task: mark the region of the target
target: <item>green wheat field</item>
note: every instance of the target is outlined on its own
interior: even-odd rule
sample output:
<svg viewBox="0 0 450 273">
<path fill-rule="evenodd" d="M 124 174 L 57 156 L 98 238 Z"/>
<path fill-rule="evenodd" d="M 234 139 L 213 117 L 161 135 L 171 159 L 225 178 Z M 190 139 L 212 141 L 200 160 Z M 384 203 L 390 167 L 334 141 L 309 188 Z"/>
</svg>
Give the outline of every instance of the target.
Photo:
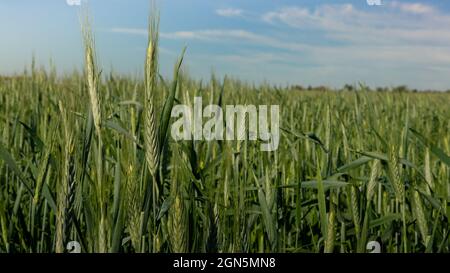
<svg viewBox="0 0 450 273">
<path fill-rule="evenodd" d="M 369 242 L 378 241 L 383 253 L 413 253 L 450 252 L 449 226 L 450 206 L 450 92 L 412 92 L 404 88 L 373 90 L 362 85 L 335 90 L 320 88 L 278 87 L 267 84 L 254 85 L 236 80 L 211 76 L 211 80 L 200 82 L 191 78 L 183 70 L 183 49 L 170 80 L 158 75 L 158 19 L 153 15 L 150 19 L 147 55 L 142 57 L 144 80 L 102 72 L 96 56 L 94 38 L 88 20 L 83 21 L 84 71 L 57 77 L 56 68 L 40 69 L 34 64 L 21 75 L 0 78 L 0 253 L 60 253 L 72 251 L 70 245 L 78 244 L 82 253 L 101 252 L 143 253 L 168 252 L 260 253 L 264 252 L 365 253 Z M 204 104 L 231 105 L 280 105 L 280 142 L 277 151 L 261 152 L 259 141 L 174 141 L 170 135 L 172 107 L 178 104 L 192 105 L 194 96 L 202 97 Z"/>
</svg>

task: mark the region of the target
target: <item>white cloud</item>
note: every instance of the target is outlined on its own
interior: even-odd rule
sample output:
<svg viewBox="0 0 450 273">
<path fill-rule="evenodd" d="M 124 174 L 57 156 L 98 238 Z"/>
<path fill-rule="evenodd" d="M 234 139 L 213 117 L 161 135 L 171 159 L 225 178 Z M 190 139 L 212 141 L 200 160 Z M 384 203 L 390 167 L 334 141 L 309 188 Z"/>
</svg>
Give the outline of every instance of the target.
<svg viewBox="0 0 450 273">
<path fill-rule="evenodd" d="M 167 39 L 178 40 L 196 40 L 213 43 L 227 43 L 239 49 L 239 44 L 243 43 L 287 51 L 283 54 L 277 53 L 279 57 L 278 61 L 292 62 L 294 60 L 301 62 L 307 60 L 322 65 L 330 62 L 341 65 L 350 65 L 355 62 L 388 63 L 418 64 L 423 65 L 430 63 L 442 65 L 446 64 L 450 64 L 450 49 L 446 46 L 434 46 L 417 44 L 397 43 L 392 44 L 388 42 L 376 43 L 377 38 L 350 36 L 356 33 L 348 33 L 332 34 L 333 38 L 346 40 L 353 42 L 350 44 L 337 46 L 329 45 L 312 45 L 293 41 L 289 41 L 240 29 L 212 29 L 206 30 L 167 32 L 160 33 L 160 37 Z M 450 39 L 449 33 L 433 33 L 409 32 L 405 33 L 400 30 L 386 30 L 386 36 L 395 36 L 406 39 L 416 38 L 415 36 L 422 38 L 426 36 L 431 39 L 436 36 L 440 36 L 443 40 Z M 139 35 L 147 35 L 147 30 L 143 29 L 129 28 L 113 28 L 111 32 Z M 271 56 L 273 60 L 274 55 L 261 52 L 258 56 L 266 56 L 264 59 L 268 60 L 267 56 Z M 362 39 L 369 42 L 361 46 Z M 295 54 L 302 54 L 301 59 Z"/>
<path fill-rule="evenodd" d="M 251 42 L 267 44 L 276 44 L 277 41 L 269 37 L 261 35 L 255 33 L 240 29 L 211 29 L 207 30 L 184 31 L 170 32 L 161 32 L 160 36 L 167 39 L 190 40 L 217 41 L 225 39 L 232 40 L 250 41 Z M 136 28 L 113 28 L 109 30 L 115 33 L 119 33 L 137 35 L 146 35 L 148 34 L 146 29 Z"/>
<path fill-rule="evenodd" d="M 369 71 L 374 71 L 380 79 L 387 79 L 393 75 L 397 75 L 398 79 L 391 78 L 392 82 L 404 81 L 419 86 L 433 85 L 443 87 L 449 85 L 444 74 L 449 71 L 450 63 L 450 14 L 442 12 L 430 5 L 419 3 L 402 3 L 395 1 L 379 8 L 361 10 L 350 4 L 332 4 L 320 5 L 310 9 L 299 6 L 285 7 L 262 14 L 262 21 L 272 24 L 290 26 L 294 32 L 297 28 L 299 32 L 315 30 L 314 38 L 321 40 L 318 47 L 309 47 L 305 56 L 311 63 L 327 67 L 353 67 L 352 72 L 357 78 L 364 79 L 363 71 L 367 71 L 366 76 L 370 75 Z M 342 80 L 346 77 L 341 74 Z M 429 79 L 434 79 L 432 84 Z"/>
<path fill-rule="evenodd" d="M 407 13 L 418 14 L 431 14 L 436 12 L 436 10 L 431 6 L 421 3 L 403 3 L 396 1 L 390 3 L 390 7 L 396 8 L 402 11 Z"/>
<path fill-rule="evenodd" d="M 273 11 L 267 13 L 262 16 L 263 21 L 273 24 L 284 24 L 293 28 L 303 29 L 314 29 L 321 32 L 325 36 L 340 41 L 355 43 L 397 44 L 416 43 L 431 45 L 450 43 L 450 15 L 440 13 L 433 7 L 425 4 L 392 2 L 388 5 L 384 6 L 382 10 L 376 9 L 365 11 L 359 10 L 350 4 L 321 5 L 312 10 L 296 6 L 283 8 Z"/>
<path fill-rule="evenodd" d="M 217 15 L 225 17 L 235 17 L 242 16 L 243 12 L 244 11 L 240 9 L 228 8 L 226 9 L 217 9 L 216 12 Z"/>
<path fill-rule="evenodd" d="M 250 43 L 263 46 L 294 51 L 304 51 L 308 46 L 300 43 L 281 41 L 275 38 L 269 36 L 257 34 L 256 33 L 240 29 L 212 29 L 210 30 L 183 31 L 168 33 L 161 33 L 160 36 L 167 39 L 196 40 L 200 40 L 214 42 L 220 42 L 229 41 L 235 43 Z"/>
<path fill-rule="evenodd" d="M 272 23 L 280 22 L 296 28 L 316 28 L 339 29 L 348 24 L 349 20 L 357 20 L 364 16 L 366 20 L 370 18 L 369 14 L 363 13 L 356 10 L 354 8 L 351 4 L 333 5 L 327 5 L 318 6 L 315 10 L 310 10 L 306 8 L 294 6 L 282 8 L 278 10 L 269 12 L 263 15 L 262 19 L 267 22 Z"/>
<path fill-rule="evenodd" d="M 187 39 L 210 40 L 214 40 L 228 38 L 232 38 L 250 40 L 256 40 L 260 38 L 259 36 L 253 33 L 244 30 L 236 29 L 228 30 L 230 29 L 214 29 L 210 30 L 185 31 L 171 32 L 173 33 L 162 33 L 161 36 L 165 38 L 174 39 Z"/>
<path fill-rule="evenodd" d="M 243 29 L 205 29 L 170 32 L 163 32 L 159 35 L 164 39 L 181 40 L 195 40 L 207 43 L 216 43 L 234 49 L 232 54 L 211 54 L 206 51 L 194 53 L 198 67 L 209 67 L 213 65 L 227 65 L 229 73 L 256 78 L 266 75 L 273 75 L 279 79 L 289 79 L 294 75 L 318 84 L 325 81 L 338 86 L 343 83 L 361 80 L 369 84 L 408 84 L 420 88 L 449 88 L 450 82 L 445 75 L 450 71 L 450 15 L 425 4 L 392 2 L 379 8 L 361 10 L 350 4 L 331 4 L 319 5 L 312 9 L 299 6 L 285 7 L 260 15 L 264 22 L 275 25 L 277 32 L 269 26 L 263 34 Z M 147 31 L 142 29 L 116 28 L 111 31 L 140 35 L 147 35 Z M 301 39 L 310 31 L 315 32 L 311 39 Z M 254 52 L 243 46 L 243 44 L 255 47 Z"/>
</svg>

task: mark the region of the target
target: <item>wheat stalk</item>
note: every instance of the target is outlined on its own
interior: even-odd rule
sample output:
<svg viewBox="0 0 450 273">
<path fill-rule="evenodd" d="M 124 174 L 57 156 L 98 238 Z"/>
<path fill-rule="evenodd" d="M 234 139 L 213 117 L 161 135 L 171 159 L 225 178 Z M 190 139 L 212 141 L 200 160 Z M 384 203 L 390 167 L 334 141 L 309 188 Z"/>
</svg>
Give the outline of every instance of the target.
<svg viewBox="0 0 450 273">
<path fill-rule="evenodd" d="M 425 179 L 428 185 L 427 189 L 427 193 L 431 192 L 430 191 L 430 189 L 433 189 L 433 175 L 431 169 L 430 154 L 430 150 L 431 149 L 427 148 L 425 150 L 424 170 Z"/>
<path fill-rule="evenodd" d="M 101 99 L 98 87 L 99 81 L 99 74 L 97 66 L 97 62 L 94 37 L 92 33 L 91 25 L 87 10 L 85 10 L 84 18 L 82 20 L 82 33 L 84 45 L 85 61 L 85 76 L 87 80 L 87 86 L 89 94 L 91 108 L 94 124 L 98 139 L 98 148 L 96 161 L 97 167 L 97 200 L 99 207 L 99 218 L 100 218 L 98 226 L 98 248 L 99 252 L 104 253 L 108 251 L 108 242 L 107 238 L 108 234 L 107 228 L 106 201 L 106 191 L 103 184 L 103 151 L 102 130 Z"/>
<path fill-rule="evenodd" d="M 398 154 L 398 149 L 394 143 L 390 148 L 388 155 L 388 165 L 390 176 L 390 180 L 395 192 L 396 200 L 401 204 L 402 224 L 403 222 L 402 236 L 403 250 L 406 254 L 407 250 L 407 244 L 406 215 L 405 194 L 405 190 L 404 185 L 402 181 L 400 172 Z"/>
<path fill-rule="evenodd" d="M 64 135 L 65 143 L 64 154 L 63 177 L 59 186 L 58 196 L 56 232 L 56 253 L 63 253 L 65 249 L 65 246 L 72 222 L 72 215 L 74 203 L 75 187 L 75 181 L 74 148 L 73 133 L 70 129 L 67 118 L 67 114 L 61 102 L 59 102 L 59 106 L 63 121 L 64 129 Z"/>
<path fill-rule="evenodd" d="M 335 226 L 336 210 L 334 202 L 335 202 L 336 197 L 336 193 L 332 192 L 330 198 L 330 211 L 328 215 L 327 224 L 327 229 L 325 241 L 325 245 L 324 252 L 327 253 L 333 253 L 334 249 L 335 239 L 336 235 L 335 232 Z"/>
</svg>

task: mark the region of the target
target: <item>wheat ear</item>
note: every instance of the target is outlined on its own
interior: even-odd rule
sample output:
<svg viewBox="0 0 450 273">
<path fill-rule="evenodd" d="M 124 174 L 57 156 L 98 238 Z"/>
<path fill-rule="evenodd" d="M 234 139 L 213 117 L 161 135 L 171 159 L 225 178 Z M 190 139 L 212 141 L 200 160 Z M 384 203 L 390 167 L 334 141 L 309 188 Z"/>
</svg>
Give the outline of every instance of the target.
<svg viewBox="0 0 450 273">
<path fill-rule="evenodd" d="M 155 102 L 154 93 L 156 92 L 158 69 L 158 41 L 159 37 L 158 33 L 159 23 L 159 17 L 155 14 L 150 15 L 149 36 L 146 59 L 145 66 L 145 92 L 144 115 L 145 120 L 144 123 L 144 131 L 145 155 L 149 170 L 152 176 L 155 176 L 158 168 L 160 155 L 159 153 L 158 132 L 156 123 Z"/>
</svg>

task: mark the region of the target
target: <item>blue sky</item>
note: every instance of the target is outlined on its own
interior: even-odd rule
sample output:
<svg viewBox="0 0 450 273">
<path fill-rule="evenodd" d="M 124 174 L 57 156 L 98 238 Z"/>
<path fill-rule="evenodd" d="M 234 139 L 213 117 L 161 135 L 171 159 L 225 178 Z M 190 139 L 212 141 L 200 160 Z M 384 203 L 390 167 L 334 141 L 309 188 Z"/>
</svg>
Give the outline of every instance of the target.
<svg viewBox="0 0 450 273">
<path fill-rule="evenodd" d="M 323 85 L 339 87 L 347 83 L 363 82 L 371 86 L 392 86 L 404 84 L 414 88 L 443 90 L 450 89 L 450 1 L 431 1 L 384 0 L 382 6 L 368 6 L 365 0 L 198 0 L 159 0 L 158 4 L 161 14 L 161 72 L 167 76 L 171 75 L 172 67 L 183 46 L 188 46 L 185 68 L 193 77 L 208 79 L 212 71 L 221 76 L 226 74 L 250 82 L 266 81 L 278 84 Z M 0 72 L 9 74 L 22 71 L 25 66 L 29 66 L 33 51 L 40 65 L 47 65 L 51 57 L 60 72 L 68 72 L 82 65 L 82 48 L 77 6 L 69 6 L 65 0 L 0 0 Z M 146 41 L 146 30 L 149 7 L 149 0 L 81 0 L 83 4 L 88 2 L 93 18 L 99 60 L 104 72 L 112 67 L 119 72 L 139 76 L 142 72 Z"/>
</svg>

